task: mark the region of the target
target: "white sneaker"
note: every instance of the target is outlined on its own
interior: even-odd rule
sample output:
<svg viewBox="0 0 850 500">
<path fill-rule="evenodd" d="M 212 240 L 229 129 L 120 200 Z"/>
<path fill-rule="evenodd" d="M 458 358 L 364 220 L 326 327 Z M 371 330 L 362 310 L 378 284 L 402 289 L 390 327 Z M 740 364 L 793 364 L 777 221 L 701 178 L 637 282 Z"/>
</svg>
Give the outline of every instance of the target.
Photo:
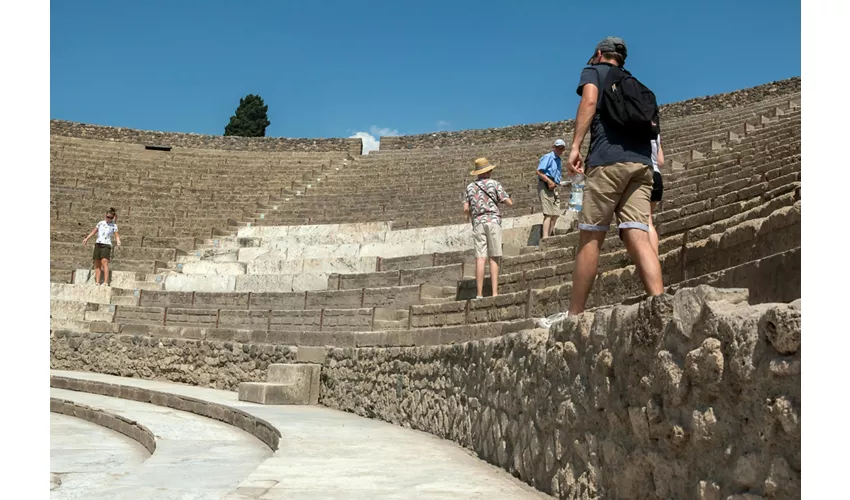
<svg viewBox="0 0 850 500">
<path fill-rule="evenodd" d="M 476 299 L 482 299 L 485 297 L 481 296 L 476 296 Z"/>
<path fill-rule="evenodd" d="M 537 325 L 542 328 L 550 328 L 555 322 L 564 320 L 569 316 L 569 312 L 560 312 L 549 316 L 545 318 L 541 318 L 537 320 Z"/>
</svg>

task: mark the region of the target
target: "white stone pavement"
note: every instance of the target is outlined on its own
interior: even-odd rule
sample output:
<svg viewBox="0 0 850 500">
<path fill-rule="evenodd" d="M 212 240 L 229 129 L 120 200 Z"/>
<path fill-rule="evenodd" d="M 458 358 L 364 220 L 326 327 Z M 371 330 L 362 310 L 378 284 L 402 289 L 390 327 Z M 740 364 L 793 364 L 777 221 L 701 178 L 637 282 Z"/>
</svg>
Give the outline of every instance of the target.
<svg viewBox="0 0 850 500">
<path fill-rule="evenodd" d="M 551 498 L 516 479 L 506 472 L 479 459 L 458 445 L 428 434 L 318 406 L 267 406 L 237 401 L 237 393 L 172 383 L 89 373 L 52 370 L 51 375 L 71 377 L 137 387 L 195 398 L 235 408 L 267 421 L 281 432 L 279 449 L 244 477 L 238 488 L 223 497 L 232 500 L 314 499 L 538 499 Z M 216 474 L 215 469 L 209 469 L 208 474 Z"/>
<path fill-rule="evenodd" d="M 51 396 L 71 401 L 126 417 L 142 424 L 155 435 L 157 447 L 153 455 L 134 467 L 122 467 L 122 474 L 110 481 L 105 476 L 97 483 L 76 482 L 71 489 L 67 483 L 54 490 L 51 498 L 58 500 L 77 498 L 96 500 L 130 498 L 141 500 L 165 498 L 218 499 L 234 489 L 243 478 L 273 454 L 265 444 L 249 433 L 221 422 L 201 416 L 151 404 L 87 393 L 51 388 Z M 88 433 L 77 436 L 71 446 L 77 443 L 86 444 L 99 437 Z M 84 464 L 51 464 L 51 472 L 58 473 L 63 466 L 80 470 Z M 67 435 L 60 434 L 57 438 L 57 448 L 67 448 L 69 440 Z M 101 472 L 109 476 L 116 473 L 101 463 Z M 83 460 L 93 461 L 94 452 L 89 452 Z M 54 438 L 51 434 L 51 456 L 54 454 Z M 148 451 L 137 444 L 147 456 Z"/>
<path fill-rule="evenodd" d="M 139 443 L 119 433 L 93 423 L 71 416 L 51 412 L 50 421 L 50 446 L 51 500 L 68 500 L 88 498 L 90 492 L 105 488 L 109 484 L 129 473 L 150 456 L 147 450 Z"/>
</svg>

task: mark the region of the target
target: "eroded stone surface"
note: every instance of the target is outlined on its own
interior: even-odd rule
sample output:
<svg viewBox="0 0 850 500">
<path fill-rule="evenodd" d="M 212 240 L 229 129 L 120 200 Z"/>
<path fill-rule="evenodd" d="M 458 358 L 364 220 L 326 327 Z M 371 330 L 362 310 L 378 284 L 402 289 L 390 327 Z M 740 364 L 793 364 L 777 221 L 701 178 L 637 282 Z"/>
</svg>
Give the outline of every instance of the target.
<svg viewBox="0 0 850 500">
<path fill-rule="evenodd" d="M 775 377 L 777 352 L 761 325 L 767 319 L 800 312 L 798 307 L 780 304 L 748 305 L 735 294 L 725 295 L 702 286 L 700 291 L 652 298 L 637 304 L 610 307 L 568 318 L 548 331 L 536 330 L 461 344 L 407 348 L 329 348 L 322 374 L 322 404 L 422 430 L 457 442 L 536 487 L 559 498 L 696 498 L 711 499 L 768 495 L 772 498 L 799 498 L 800 374 L 788 369 L 781 377 Z M 799 366 L 799 352 L 781 358 L 791 366 Z"/>
</svg>

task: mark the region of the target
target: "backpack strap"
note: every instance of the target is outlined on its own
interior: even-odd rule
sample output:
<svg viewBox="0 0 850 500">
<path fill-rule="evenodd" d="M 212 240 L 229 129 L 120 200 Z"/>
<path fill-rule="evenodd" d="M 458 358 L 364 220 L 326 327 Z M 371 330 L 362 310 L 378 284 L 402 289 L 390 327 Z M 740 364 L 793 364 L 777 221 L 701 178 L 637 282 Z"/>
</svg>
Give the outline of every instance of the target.
<svg viewBox="0 0 850 500">
<path fill-rule="evenodd" d="M 482 187 L 477 181 L 473 183 L 485 194 L 492 200 L 498 211 L 498 203 L 496 199 L 495 200 L 486 189 L 482 188 Z"/>
</svg>

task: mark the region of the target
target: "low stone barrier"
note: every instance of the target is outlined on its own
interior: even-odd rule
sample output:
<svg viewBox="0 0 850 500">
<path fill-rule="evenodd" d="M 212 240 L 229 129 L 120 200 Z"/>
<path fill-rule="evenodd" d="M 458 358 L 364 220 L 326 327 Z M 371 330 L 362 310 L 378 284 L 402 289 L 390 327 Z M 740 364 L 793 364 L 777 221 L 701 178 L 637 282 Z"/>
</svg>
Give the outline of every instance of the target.
<svg viewBox="0 0 850 500">
<path fill-rule="evenodd" d="M 273 451 L 277 450 L 281 436 L 280 431 L 264 420 L 240 410 L 225 405 L 186 396 L 168 393 L 137 387 L 120 385 L 97 381 L 51 375 L 50 387 L 55 388 L 89 393 L 153 404 L 199 415 L 220 421 L 243 430 L 256 437 L 265 444 Z"/>
<path fill-rule="evenodd" d="M 50 397 L 50 409 L 52 413 L 62 414 L 82 419 L 122 434 L 142 445 L 149 453 L 154 454 L 156 447 L 155 435 L 148 428 L 141 424 L 114 413 L 60 398 Z"/>
<path fill-rule="evenodd" d="M 747 290 L 700 287 L 631 304 L 600 308 L 565 320 L 548 331 L 541 329 L 460 344 L 410 348 L 330 348 L 322 372 L 321 404 L 421 430 L 456 442 L 542 490 L 559 498 L 698 498 L 704 500 L 726 498 L 799 498 L 801 475 L 800 303 L 747 305 Z"/>
</svg>

